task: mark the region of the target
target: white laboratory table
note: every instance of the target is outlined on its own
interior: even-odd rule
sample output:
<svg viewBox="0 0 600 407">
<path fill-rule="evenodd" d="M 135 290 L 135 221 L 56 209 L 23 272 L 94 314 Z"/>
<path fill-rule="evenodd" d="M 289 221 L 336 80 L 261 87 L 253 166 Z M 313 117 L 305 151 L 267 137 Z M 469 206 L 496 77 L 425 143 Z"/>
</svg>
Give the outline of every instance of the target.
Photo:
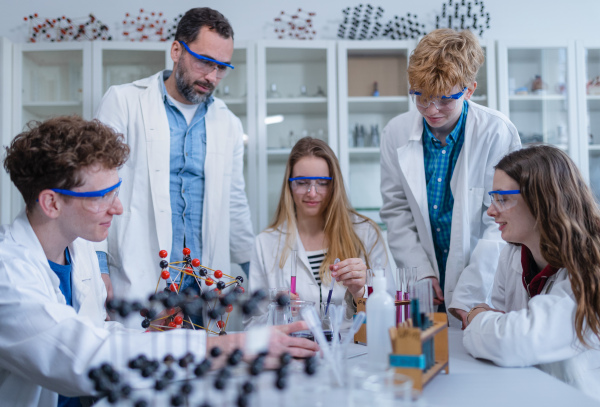
<svg viewBox="0 0 600 407">
<path fill-rule="evenodd" d="M 501 368 L 487 361 L 475 359 L 468 354 L 462 343 L 462 331 L 455 328 L 449 328 L 450 374 L 441 373 L 426 385 L 418 399 L 408 405 L 418 407 L 440 406 L 449 407 L 496 407 L 516 407 L 520 406 L 535 407 L 571 406 L 575 407 L 600 406 L 600 403 L 574 388 L 533 367 L 521 368 Z M 304 383 L 307 379 L 302 373 L 290 376 L 296 382 L 287 390 L 283 392 L 274 389 L 272 377 L 268 373 L 263 375 L 269 382 L 264 384 L 258 397 L 252 400 L 251 406 L 261 407 L 284 406 L 336 407 L 341 406 L 353 407 L 356 405 L 349 398 L 349 389 L 332 388 L 321 392 L 314 391 Z M 188 405 L 197 406 L 208 398 L 214 407 L 237 405 L 233 400 L 235 392 L 215 394 L 208 383 L 195 390 Z M 133 401 L 142 396 L 150 401 L 149 407 L 160 406 L 170 406 L 170 397 L 150 390 L 139 390 L 134 392 Z M 351 345 L 349 356 L 358 355 L 348 359 L 348 369 L 366 361 L 366 348 L 359 345 Z M 130 400 L 114 405 L 102 400 L 95 405 L 101 407 L 120 406 L 118 407 L 134 406 Z M 204 388 L 212 395 L 200 394 Z M 397 406 L 406 405 L 398 402 Z"/>
</svg>

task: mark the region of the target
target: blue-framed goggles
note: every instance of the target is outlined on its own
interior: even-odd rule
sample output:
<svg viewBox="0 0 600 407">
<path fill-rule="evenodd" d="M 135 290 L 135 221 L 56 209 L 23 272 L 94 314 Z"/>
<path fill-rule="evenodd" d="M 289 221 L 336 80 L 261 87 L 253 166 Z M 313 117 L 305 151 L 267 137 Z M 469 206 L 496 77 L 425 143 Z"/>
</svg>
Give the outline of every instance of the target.
<svg viewBox="0 0 600 407">
<path fill-rule="evenodd" d="M 444 95 L 442 96 L 430 98 L 423 98 L 422 93 L 411 89 L 409 93 L 412 100 L 417 106 L 423 109 L 427 109 L 433 103 L 437 110 L 442 111 L 446 111 L 453 110 L 456 106 L 457 100 L 461 98 L 465 93 L 469 87 L 464 87 L 461 91 L 451 95 L 447 96 Z"/>
<path fill-rule="evenodd" d="M 119 178 L 119 182 L 112 186 L 102 190 L 95 191 L 79 192 L 68 190 L 63 189 L 53 188 L 51 190 L 60 194 L 74 197 L 85 198 L 103 197 L 110 192 L 114 190 L 119 188 L 122 182 L 122 178 Z"/>
<path fill-rule="evenodd" d="M 235 69 L 233 65 L 210 58 L 196 53 L 190 50 L 190 49 L 186 43 L 182 41 L 178 41 L 186 50 L 189 54 L 196 58 L 196 62 L 199 62 L 194 66 L 205 75 L 211 73 L 216 67 L 217 71 L 217 77 L 222 78 L 226 76 L 229 71 L 228 67 L 232 70 Z"/>
<path fill-rule="evenodd" d="M 509 209 L 513 207 L 517 204 L 517 199 L 508 199 L 507 196 L 521 194 L 520 190 L 503 190 L 501 191 L 492 191 L 488 192 L 492 203 L 497 210 L 501 212 L 505 210 Z"/>
</svg>

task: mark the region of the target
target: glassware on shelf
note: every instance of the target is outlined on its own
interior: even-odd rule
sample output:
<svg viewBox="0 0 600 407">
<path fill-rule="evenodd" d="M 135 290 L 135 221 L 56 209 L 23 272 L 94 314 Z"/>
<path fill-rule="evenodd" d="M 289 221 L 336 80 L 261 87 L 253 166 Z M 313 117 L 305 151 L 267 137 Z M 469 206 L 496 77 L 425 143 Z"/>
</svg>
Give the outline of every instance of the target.
<svg viewBox="0 0 600 407">
<path fill-rule="evenodd" d="M 307 87 L 304 85 L 303 84 L 300 88 L 300 97 L 306 97 L 308 96 L 307 91 Z"/>
<path fill-rule="evenodd" d="M 371 136 L 370 145 L 373 147 L 379 147 L 380 145 L 380 138 L 378 125 L 372 125 L 371 128 Z"/>
<path fill-rule="evenodd" d="M 542 79 L 540 75 L 536 75 L 531 85 L 532 93 L 539 95 L 541 95 L 546 94 L 547 90 L 547 85 Z"/>
<path fill-rule="evenodd" d="M 223 93 L 222 97 L 225 98 L 229 98 L 231 96 L 230 91 L 230 87 L 227 85 L 226 84 L 223 88 Z"/>
<path fill-rule="evenodd" d="M 374 87 L 372 95 L 373 97 L 377 97 L 380 96 L 380 93 L 378 89 L 378 83 L 376 80 L 374 83 Z"/>
<path fill-rule="evenodd" d="M 319 87 L 318 85 L 316 94 L 313 96 L 318 97 L 326 97 L 326 94 L 320 85 Z"/>
<path fill-rule="evenodd" d="M 268 92 L 268 98 L 280 98 L 281 96 L 281 95 L 278 90 L 277 87 L 276 83 L 272 83 Z"/>
</svg>

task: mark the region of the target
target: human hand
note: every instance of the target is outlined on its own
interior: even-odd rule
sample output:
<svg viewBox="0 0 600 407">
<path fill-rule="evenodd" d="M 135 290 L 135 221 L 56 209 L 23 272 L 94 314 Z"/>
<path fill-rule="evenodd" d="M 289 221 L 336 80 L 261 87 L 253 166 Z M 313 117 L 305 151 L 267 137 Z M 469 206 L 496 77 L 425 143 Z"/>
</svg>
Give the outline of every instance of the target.
<svg viewBox="0 0 600 407">
<path fill-rule="evenodd" d="M 434 305 L 440 305 L 444 302 L 444 298 L 442 290 L 440 286 L 439 281 L 436 277 L 426 277 L 431 279 L 433 291 L 434 291 L 434 297 L 435 295 L 433 302 Z"/>
<path fill-rule="evenodd" d="M 295 294 L 290 292 L 289 294 L 290 298 L 290 300 L 300 300 L 300 298 L 299 294 Z"/>
<path fill-rule="evenodd" d="M 465 311 L 461 309 L 453 308 L 451 308 L 447 310 L 453 315 L 462 321 L 462 324 L 461 329 L 464 330 L 468 324 L 467 323 L 467 317 L 468 313 Z"/>
<path fill-rule="evenodd" d="M 342 283 L 355 298 L 362 298 L 364 295 L 364 287 L 366 283 L 366 273 L 367 267 L 363 260 L 359 258 L 350 258 L 329 266 L 331 272 L 331 276 L 337 281 Z"/>
</svg>

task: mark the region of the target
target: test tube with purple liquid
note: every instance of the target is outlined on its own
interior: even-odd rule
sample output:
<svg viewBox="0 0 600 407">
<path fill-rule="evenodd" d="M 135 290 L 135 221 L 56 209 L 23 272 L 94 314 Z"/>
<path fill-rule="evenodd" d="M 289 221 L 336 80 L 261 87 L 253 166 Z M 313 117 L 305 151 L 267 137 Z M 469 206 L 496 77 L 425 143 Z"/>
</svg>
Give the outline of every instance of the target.
<svg viewBox="0 0 600 407">
<path fill-rule="evenodd" d="M 368 269 L 367 272 L 366 283 L 367 281 L 367 288 L 368 296 L 370 296 L 373 292 L 373 271 L 372 269 Z"/>
<path fill-rule="evenodd" d="M 293 252 L 292 250 L 291 276 L 290 293 L 297 294 L 296 289 L 296 280 L 297 260 L 297 252 L 295 249 Z"/>
</svg>

